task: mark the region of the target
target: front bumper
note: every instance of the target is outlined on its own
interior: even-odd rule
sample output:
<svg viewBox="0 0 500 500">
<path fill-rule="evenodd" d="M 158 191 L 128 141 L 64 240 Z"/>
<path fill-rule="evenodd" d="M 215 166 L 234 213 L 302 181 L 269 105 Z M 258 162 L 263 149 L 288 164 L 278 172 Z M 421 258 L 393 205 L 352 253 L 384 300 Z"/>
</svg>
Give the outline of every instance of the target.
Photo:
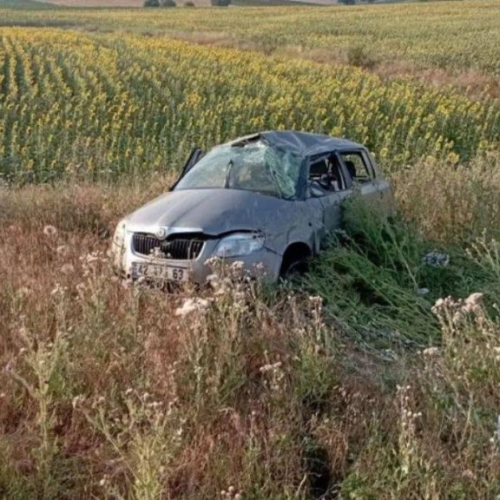
<svg viewBox="0 0 500 500">
<path fill-rule="evenodd" d="M 202 285 L 207 282 L 207 277 L 215 273 L 207 262 L 212 258 L 220 239 L 210 239 L 205 241 L 202 251 L 196 259 L 188 260 L 180 260 L 161 258 L 134 253 L 132 242 L 133 232 L 126 232 L 123 247 L 119 247 L 113 243 L 112 247 L 113 261 L 116 270 L 124 277 L 128 279 L 138 279 L 133 275 L 132 268 L 134 263 L 146 263 L 182 269 L 187 273 L 190 282 Z M 264 247 L 260 250 L 244 256 L 229 258 L 225 258 L 224 262 L 229 265 L 235 262 L 242 262 L 245 274 L 254 277 L 261 277 L 266 281 L 274 282 L 278 280 L 282 259 L 280 255 Z"/>
</svg>

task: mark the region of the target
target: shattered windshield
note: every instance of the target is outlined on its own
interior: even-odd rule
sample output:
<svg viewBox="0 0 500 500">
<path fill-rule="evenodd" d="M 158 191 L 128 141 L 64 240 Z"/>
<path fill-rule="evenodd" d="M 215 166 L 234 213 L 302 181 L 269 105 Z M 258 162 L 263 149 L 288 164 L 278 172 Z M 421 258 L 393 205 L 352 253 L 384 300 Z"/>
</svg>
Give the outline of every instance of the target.
<svg viewBox="0 0 500 500">
<path fill-rule="evenodd" d="M 199 189 L 208 188 L 220 188 L 237 189 L 257 192 L 291 200 L 296 197 L 298 180 L 300 174 L 301 158 L 293 153 L 270 146 L 261 140 L 256 141 L 238 143 L 236 144 L 219 146 L 213 149 L 196 164 L 178 183 L 175 190 Z"/>
</svg>

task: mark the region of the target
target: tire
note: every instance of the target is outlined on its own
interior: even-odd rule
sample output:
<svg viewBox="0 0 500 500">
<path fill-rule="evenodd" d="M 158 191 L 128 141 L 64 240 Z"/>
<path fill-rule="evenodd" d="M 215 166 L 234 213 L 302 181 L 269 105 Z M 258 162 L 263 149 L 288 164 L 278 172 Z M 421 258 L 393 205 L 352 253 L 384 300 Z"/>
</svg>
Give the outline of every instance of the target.
<svg viewBox="0 0 500 500">
<path fill-rule="evenodd" d="M 281 279 L 288 281 L 292 281 L 298 278 L 304 274 L 308 271 L 308 258 L 303 256 L 298 256 L 296 257 L 292 257 L 284 261 L 281 268 L 280 275 Z"/>
</svg>

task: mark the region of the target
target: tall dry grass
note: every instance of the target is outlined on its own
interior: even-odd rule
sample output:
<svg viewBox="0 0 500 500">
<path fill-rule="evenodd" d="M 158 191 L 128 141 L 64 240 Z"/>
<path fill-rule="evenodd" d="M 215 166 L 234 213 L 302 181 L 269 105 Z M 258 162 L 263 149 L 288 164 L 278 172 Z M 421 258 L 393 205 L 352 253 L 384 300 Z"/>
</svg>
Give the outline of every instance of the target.
<svg viewBox="0 0 500 500">
<path fill-rule="evenodd" d="M 353 340 L 332 312 L 327 288 L 321 298 L 289 287 L 267 288 L 255 283 L 244 286 L 230 274 L 210 291 L 181 290 L 173 295 L 120 282 L 112 275 L 106 254 L 113 225 L 122 215 L 156 194 L 146 187 L 63 186 L 29 187 L 0 191 L 0 222 L 4 230 L 0 242 L 0 490 L 5 498 L 190 498 L 252 499 L 349 498 L 492 498 L 500 492 L 500 463 L 496 427 L 498 404 L 500 325 L 493 304 L 499 297 L 493 286 L 483 298 L 474 294 L 467 302 L 449 299 L 437 304 L 433 321 L 438 335 L 428 347 L 392 350 L 391 355 Z M 426 164 L 420 171 L 430 190 L 397 180 L 398 194 L 405 216 L 419 223 L 421 232 L 444 241 L 446 233 L 454 242 L 482 232 L 475 224 L 497 214 L 492 197 L 482 198 L 470 188 L 476 181 L 474 168 L 460 176 L 458 169 L 438 170 Z M 492 281 L 500 279 L 499 249 L 486 238 L 470 247 L 470 258 Z M 427 206 L 434 196 L 463 192 L 464 212 L 446 211 L 420 216 L 415 206 Z M 397 238 L 381 243 L 373 232 L 365 248 L 399 256 L 411 265 L 411 249 Z M 335 264 L 350 247 L 330 249 L 324 257 Z M 411 287 L 404 276 L 395 281 L 405 298 L 410 296 Z M 360 309 L 346 301 L 347 313 L 354 317 Z M 392 271 L 387 262 L 379 264 L 388 277 Z M 471 289 L 480 282 L 472 272 L 469 282 Z M 367 258 L 361 251 L 356 258 L 365 267 Z M 401 309 L 399 319 L 403 329 L 406 309 Z M 156 182 L 156 193 L 169 184 Z M 483 219 L 479 207 L 488 202 Z M 310 278 L 319 280 L 330 269 Z M 489 219 L 487 228 L 494 228 L 495 219 Z"/>
<path fill-rule="evenodd" d="M 432 159 L 407 169 L 403 169 L 390 175 L 395 189 L 399 209 L 405 218 L 414 222 L 419 229 L 427 238 L 446 244 L 454 243 L 463 244 L 471 241 L 485 233 L 491 237 L 498 237 L 500 232 L 500 159 L 498 152 L 492 152 L 463 165 L 438 162 Z"/>
<path fill-rule="evenodd" d="M 318 397 L 335 390 L 334 339 L 324 334 L 318 301 L 280 294 L 272 299 L 255 286 L 239 290 L 232 286 L 197 298 L 197 309 L 185 315 L 186 301 L 194 292 L 189 289 L 175 295 L 127 286 L 112 276 L 105 253 L 108 245 L 106 226 L 110 212 L 103 211 L 95 218 L 96 189 L 84 188 L 86 202 L 82 204 L 75 193 L 56 202 L 53 191 L 39 189 L 39 197 L 30 190 L 8 194 L 11 222 L 2 241 L 0 308 L 1 325 L 2 448 L 1 487 L 8 497 L 110 496 L 144 498 L 206 498 L 248 496 L 267 498 L 283 493 L 302 498 L 310 489 L 307 471 L 315 468 L 316 439 L 308 428 Z M 68 210 L 55 216 L 44 208 L 66 203 Z M 340 468 L 345 466 L 344 450 L 338 458 Z M 27 206 L 36 211 L 24 219 Z M 36 212 L 39 223 L 32 224 Z"/>
</svg>

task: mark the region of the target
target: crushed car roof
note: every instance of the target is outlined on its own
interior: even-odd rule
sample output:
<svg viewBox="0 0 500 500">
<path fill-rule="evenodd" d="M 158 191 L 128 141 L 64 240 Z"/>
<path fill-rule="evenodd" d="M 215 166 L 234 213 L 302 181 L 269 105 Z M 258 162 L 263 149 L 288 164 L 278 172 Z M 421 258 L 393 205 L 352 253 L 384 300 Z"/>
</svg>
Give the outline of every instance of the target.
<svg viewBox="0 0 500 500">
<path fill-rule="evenodd" d="M 341 149 L 358 148 L 364 148 L 359 144 L 345 139 L 332 137 L 324 135 L 303 132 L 289 131 L 267 131 L 250 135 L 231 141 L 231 144 L 255 140 L 262 138 L 269 144 L 273 146 L 291 151 L 301 156 L 312 156 Z"/>
</svg>

